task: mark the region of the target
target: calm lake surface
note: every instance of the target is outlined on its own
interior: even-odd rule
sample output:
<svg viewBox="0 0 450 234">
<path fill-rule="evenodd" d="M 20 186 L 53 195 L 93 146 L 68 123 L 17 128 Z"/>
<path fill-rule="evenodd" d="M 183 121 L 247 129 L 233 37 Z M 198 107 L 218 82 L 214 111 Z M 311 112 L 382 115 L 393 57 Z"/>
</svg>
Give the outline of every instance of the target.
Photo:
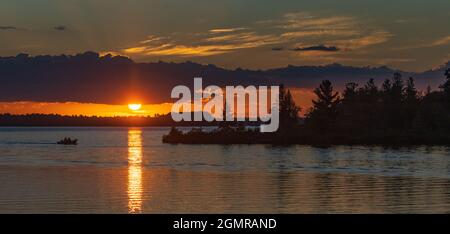
<svg viewBox="0 0 450 234">
<path fill-rule="evenodd" d="M 439 146 L 433 147 L 425 146 L 402 148 L 392 148 L 357 146 L 338 146 L 327 148 L 318 148 L 310 146 L 227 145 L 173 145 L 161 143 L 162 135 L 168 133 L 169 128 L 0 128 L 0 213 L 417 213 L 450 213 L 450 148 Z M 53 144 L 64 137 L 78 138 L 80 144 L 76 146 L 66 146 Z"/>
</svg>

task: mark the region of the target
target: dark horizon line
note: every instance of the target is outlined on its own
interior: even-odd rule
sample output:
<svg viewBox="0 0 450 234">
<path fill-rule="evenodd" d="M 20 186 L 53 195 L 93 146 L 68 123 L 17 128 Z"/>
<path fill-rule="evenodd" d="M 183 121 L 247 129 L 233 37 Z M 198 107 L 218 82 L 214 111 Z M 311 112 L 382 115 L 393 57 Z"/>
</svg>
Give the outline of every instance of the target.
<svg viewBox="0 0 450 234">
<path fill-rule="evenodd" d="M 220 126 L 222 122 L 214 121 L 209 122 L 207 121 L 194 122 L 188 121 L 175 122 L 171 117 L 170 113 L 162 115 L 148 116 L 95 116 L 71 115 L 49 114 L 16 114 L 0 113 L 0 127 L 148 127 L 154 126 L 159 127 L 203 127 Z M 243 124 L 246 126 L 255 126 L 261 124 L 261 121 L 245 121 L 241 122 L 235 121 L 230 124 L 237 125 Z"/>
</svg>

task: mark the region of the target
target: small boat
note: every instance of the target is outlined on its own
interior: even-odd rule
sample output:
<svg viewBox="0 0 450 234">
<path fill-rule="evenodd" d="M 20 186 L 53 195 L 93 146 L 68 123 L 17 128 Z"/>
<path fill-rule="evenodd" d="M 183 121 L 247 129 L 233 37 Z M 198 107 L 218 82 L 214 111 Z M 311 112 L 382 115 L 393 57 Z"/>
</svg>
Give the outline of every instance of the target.
<svg viewBox="0 0 450 234">
<path fill-rule="evenodd" d="M 57 142 L 57 144 L 64 145 L 77 145 L 78 143 L 77 144 L 78 140 L 76 139 L 72 140 L 71 138 L 64 138 L 64 139 Z"/>
</svg>

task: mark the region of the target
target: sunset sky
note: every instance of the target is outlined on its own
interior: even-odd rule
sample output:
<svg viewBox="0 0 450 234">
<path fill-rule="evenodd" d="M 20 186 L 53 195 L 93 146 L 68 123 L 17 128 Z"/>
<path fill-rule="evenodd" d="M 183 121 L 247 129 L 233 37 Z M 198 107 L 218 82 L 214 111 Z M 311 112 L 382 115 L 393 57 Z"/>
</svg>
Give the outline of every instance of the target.
<svg viewBox="0 0 450 234">
<path fill-rule="evenodd" d="M 450 2 L 446 0 L 400 0 L 392 1 L 346 0 L 341 1 L 329 0 L 303 1 L 231 0 L 222 1 L 200 0 L 185 1 L 173 0 L 134 0 L 130 1 L 114 0 L 71 0 L 67 1 L 51 0 L 1 0 L 0 5 L 0 54 L 4 56 L 24 52 L 32 54 L 47 54 L 76 53 L 84 51 L 113 52 L 126 55 L 138 61 L 155 61 L 159 60 L 178 61 L 189 60 L 229 67 L 261 68 L 283 66 L 287 64 L 311 64 L 337 62 L 356 65 L 374 65 L 385 64 L 406 70 L 424 70 L 448 60 L 450 51 Z M 328 47 L 337 47 L 336 51 L 317 48 L 312 47 L 321 45 Z"/>
<path fill-rule="evenodd" d="M 94 51 L 104 54 L 124 55 L 138 62 L 171 61 L 177 62 L 192 61 L 204 64 L 213 64 L 226 68 L 237 68 L 264 69 L 292 65 L 318 65 L 334 63 L 356 66 L 378 66 L 385 65 L 406 71 L 424 71 L 450 61 L 450 0 L 399 0 L 393 1 L 351 0 L 279 1 L 257 0 L 225 0 L 221 1 L 201 0 L 182 1 L 176 0 L 67 0 L 0 0 L 0 56 L 14 56 L 19 53 L 42 55 L 74 54 L 86 51 Z M 27 110 L 38 108 L 42 103 L 15 104 L 2 102 L 0 106 L 0 113 L 25 105 Z M 115 107 L 101 106 L 103 113 L 124 113 L 125 106 Z M 151 114 L 168 106 L 153 108 Z M 91 113 L 92 106 L 82 113 Z"/>
<path fill-rule="evenodd" d="M 37 113 L 44 114 L 76 115 L 99 116 L 153 116 L 156 114 L 162 114 L 169 113 L 172 105 L 168 103 L 149 105 L 144 105 L 137 110 L 133 110 L 128 107 L 128 105 L 113 105 L 89 103 L 66 102 L 62 103 L 54 102 L 0 102 L 0 113 L 23 114 Z"/>
</svg>

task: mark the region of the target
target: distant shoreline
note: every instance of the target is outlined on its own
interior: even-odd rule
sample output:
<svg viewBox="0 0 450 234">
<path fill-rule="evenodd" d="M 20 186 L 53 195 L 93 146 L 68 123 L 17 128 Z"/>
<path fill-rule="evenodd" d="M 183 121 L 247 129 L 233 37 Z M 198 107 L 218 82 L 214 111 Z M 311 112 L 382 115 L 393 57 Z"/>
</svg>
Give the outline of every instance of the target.
<svg viewBox="0 0 450 234">
<path fill-rule="evenodd" d="M 205 121 L 195 122 L 174 122 L 170 114 L 151 116 L 153 117 L 148 116 L 110 117 L 88 116 L 72 116 L 53 114 L 31 114 L 17 115 L 5 113 L 0 115 L 0 127 L 216 127 L 221 124 L 215 121 L 209 122 Z M 249 126 L 256 126 L 260 124 L 260 122 L 241 122 L 238 124 L 243 124 Z"/>
</svg>

